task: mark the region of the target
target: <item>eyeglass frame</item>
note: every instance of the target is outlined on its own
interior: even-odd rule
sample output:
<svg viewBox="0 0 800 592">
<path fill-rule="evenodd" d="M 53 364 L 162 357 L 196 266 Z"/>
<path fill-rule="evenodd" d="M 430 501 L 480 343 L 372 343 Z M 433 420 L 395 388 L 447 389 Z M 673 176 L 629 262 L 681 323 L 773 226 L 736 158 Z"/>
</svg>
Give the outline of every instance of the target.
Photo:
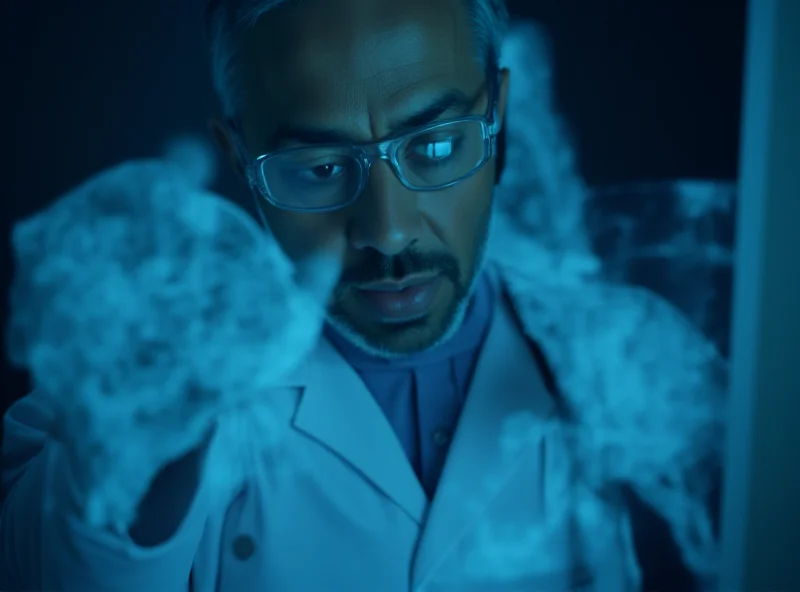
<svg viewBox="0 0 800 592">
<path fill-rule="evenodd" d="M 380 141 L 352 144 L 340 143 L 279 149 L 253 158 L 248 154 L 238 120 L 228 119 L 226 123 L 233 137 L 243 171 L 250 187 L 256 190 L 272 206 L 285 211 L 309 213 L 325 213 L 347 208 L 359 199 L 367 185 L 372 166 L 379 160 L 386 161 L 401 184 L 409 190 L 417 192 L 436 192 L 452 187 L 474 176 L 497 152 L 497 142 L 501 124 L 498 111 L 500 83 L 500 71 L 495 60 L 490 58 L 486 81 L 488 101 L 486 111 L 481 115 L 470 115 L 432 123 Z M 359 185 L 349 200 L 340 204 L 315 208 L 290 206 L 278 202 L 270 195 L 263 171 L 263 163 L 271 158 L 309 149 L 343 148 L 351 151 L 359 166 L 360 176 Z M 481 124 L 484 147 L 484 155 L 468 174 L 445 184 L 428 187 L 421 187 L 411 184 L 402 172 L 397 156 L 398 149 L 409 137 L 450 125 L 474 120 Z"/>
</svg>

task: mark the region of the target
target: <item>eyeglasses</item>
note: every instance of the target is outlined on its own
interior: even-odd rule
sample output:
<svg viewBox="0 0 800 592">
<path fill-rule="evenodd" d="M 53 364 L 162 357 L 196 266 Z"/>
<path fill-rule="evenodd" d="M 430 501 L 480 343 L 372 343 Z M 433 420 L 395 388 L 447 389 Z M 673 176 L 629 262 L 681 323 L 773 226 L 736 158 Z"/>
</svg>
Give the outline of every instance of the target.
<svg viewBox="0 0 800 592">
<path fill-rule="evenodd" d="M 489 104 L 485 115 L 463 117 L 426 126 L 394 138 L 375 143 L 356 145 L 327 145 L 292 148 L 263 155 L 245 164 L 245 173 L 250 184 L 272 205 L 283 210 L 310 212 L 328 212 L 347 207 L 358 199 L 368 182 L 370 169 L 377 159 L 386 161 L 400 182 L 409 190 L 423 192 L 439 191 L 454 186 L 475 174 L 495 153 L 499 127 L 496 115 L 497 107 L 496 76 L 489 77 Z"/>
</svg>

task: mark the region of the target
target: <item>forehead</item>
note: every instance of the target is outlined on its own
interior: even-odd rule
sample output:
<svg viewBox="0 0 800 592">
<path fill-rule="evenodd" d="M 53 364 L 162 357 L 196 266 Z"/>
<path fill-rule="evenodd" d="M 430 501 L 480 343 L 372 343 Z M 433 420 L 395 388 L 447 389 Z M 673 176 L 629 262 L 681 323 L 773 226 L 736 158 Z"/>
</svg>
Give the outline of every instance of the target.
<svg viewBox="0 0 800 592">
<path fill-rule="evenodd" d="M 265 125 L 271 120 L 351 118 L 361 115 L 377 118 L 403 108 L 414 108 L 409 103 L 452 87 L 472 92 L 482 73 L 477 61 L 473 35 L 461 0 L 297 0 L 268 13 L 245 35 L 243 63 L 246 119 Z"/>
</svg>

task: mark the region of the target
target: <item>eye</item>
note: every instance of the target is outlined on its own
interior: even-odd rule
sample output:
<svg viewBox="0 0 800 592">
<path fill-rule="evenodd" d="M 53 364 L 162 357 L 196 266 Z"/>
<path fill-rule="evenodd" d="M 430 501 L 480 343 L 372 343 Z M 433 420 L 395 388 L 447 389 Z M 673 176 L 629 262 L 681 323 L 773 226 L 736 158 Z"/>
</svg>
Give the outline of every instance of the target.
<svg viewBox="0 0 800 592">
<path fill-rule="evenodd" d="M 311 164 L 300 162 L 296 162 L 282 166 L 279 173 L 284 182 L 289 183 L 303 184 L 307 186 L 316 185 L 323 185 L 340 182 L 345 178 L 348 172 L 348 167 L 343 164 L 338 164 L 334 162 L 329 162 L 317 164 Z"/>
<path fill-rule="evenodd" d="M 298 180 L 314 182 L 322 182 L 334 180 L 342 176 L 345 172 L 345 167 L 337 164 L 330 163 L 317 165 L 310 167 L 297 167 L 292 173 Z"/>
</svg>

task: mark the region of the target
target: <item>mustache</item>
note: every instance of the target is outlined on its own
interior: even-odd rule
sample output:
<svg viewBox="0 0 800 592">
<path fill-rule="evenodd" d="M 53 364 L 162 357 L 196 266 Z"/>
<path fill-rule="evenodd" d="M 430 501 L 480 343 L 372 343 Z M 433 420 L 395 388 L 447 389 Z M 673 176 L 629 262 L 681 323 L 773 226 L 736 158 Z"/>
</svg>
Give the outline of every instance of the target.
<svg viewBox="0 0 800 592">
<path fill-rule="evenodd" d="M 358 264 L 344 270 L 340 278 L 340 284 L 362 284 L 386 281 L 399 281 L 408 276 L 412 275 L 430 273 L 439 273 L 445 276 L 458 286 L 461 276 L 460 267 L 456 259 L 452 255 L 443 252 L 423 253 L 413 250 L 407 250 L 400 254 L 388 257 L 374 250 L 369 250 Z"/>
</svg>

